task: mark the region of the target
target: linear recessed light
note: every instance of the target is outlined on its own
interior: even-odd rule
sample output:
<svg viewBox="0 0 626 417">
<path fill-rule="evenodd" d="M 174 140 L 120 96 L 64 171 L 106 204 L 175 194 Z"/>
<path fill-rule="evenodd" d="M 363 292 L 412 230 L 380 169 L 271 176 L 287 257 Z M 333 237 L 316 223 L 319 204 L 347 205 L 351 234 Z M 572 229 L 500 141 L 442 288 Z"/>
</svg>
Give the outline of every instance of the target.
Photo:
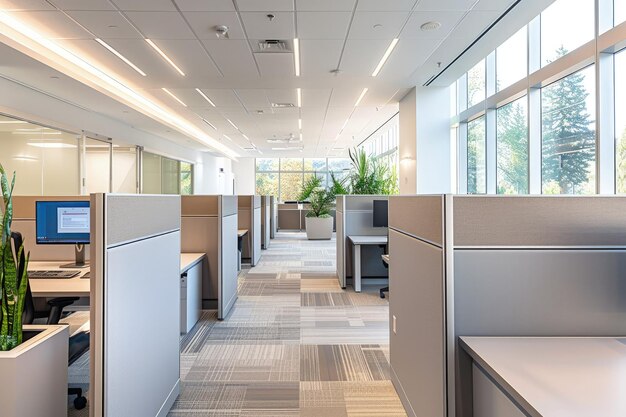
<svg viewBox="0 0 626 417">
<path fill-rule="evenodd" d="M 302 107 L 302 97 L 301 88 L 297 88 L 297 105 L 299 108 Z"/>
<path fill-rule="evenodd" d="M 300 118 L 299 117 L 298 122 L 299 130 L 303 129 L 302 128 L 302 119 Z"/>
<path fill-rule="evenodd" d="M 248 136 L 242 133 L 242 135 L 248 142 L 252 142 L 251 141 Z"/>
<path fill-rule="evenodd" d="M 301 133 L 300 132 L 299 137 L 300 141 L 303 141 L 303 134 Z"/>
<path fill-rule="evenodd" d="M 146 73 L 144 72 L 119 52 L 102 40 L 96 37 L 95 41 L 97 42 L 108 50 L 129 66 L 141 75 L 145 77 Z"/>
<path fill-rule="evenodd" d="M 334 147 L 330 150 L 335 151 L 341 151 L 344 149 L 341 147 Z"/>
<path fill-rule="evenodd" d="M 10 121 L 0 121 L 0 124 L 26 124 L 29 122 L 23 121 L 12 121 L 8 120 Z"/>
<path fill-rule="evenodd" d="M 165 92 L 174 99 L 178 102 L 185 107 L 187 107 L 187 105 L 181 100 L 166 88 L 162 88 L 163 91 Z"/>
<path fill-rule="evenodd" d="M 399 38 L 394 38 L 387 49 L 377 66 L 372 74 L 372 77 L 376 77 L 379 73 L 395 47 L 398 42 Z"/>
<path fill-rule="evenodd" d="M 360 103 L 361 101 L 364 97 L 368 90 L 368 88 L 364 88 L 358 98 L 354 105 L 354 107 L 357 107 Z"/>
<path fill-rule="evenodd" d="M 22 155 L 18 155 L 12 158 L 14 160 L 29 162 L 35 162 L 39 159 L 38 158 L 30 156 Z"/>
<path fill-rule="evenodd" d="M 180 75 L 185 76 L 185 74 L 168 56 L 151 40 L 146 38 L 145 41 L 165 60 L 177 71 Z"/>
<path fill-rule="evenodd" d="M 204 94 L 200 89 L 196 88 L 194 89 L 208 102 L 214 107 L 216 107 L 216 106 L 209 97 Z"/>
<path fill-rule="evenodd" d="M 76 148 L 76 145 L 68 144 L 69 143 L 55 142 L 30 142 L 32 143 L 27 143 L 27 145 L 40 148 Z"/>
<path fill-rule="evenodd" d="M 30 131 L 26 130 L 27 131 L 15 131 L 11 132 L 12 134 L 23 135 L 61 135 L 62 133 L 57 131 L 45 132 L 34 130 Z"/>
<path fill-rule="evenodd" d="M 210 122 L 203 118 L 202 117 L 203 122 L 204 122 L 214 129 L 215 130 L 217 130 L 217 128 Z"/>
<path fill-rule="evenodd" d="M 295 75 L 299 77 L 300 75 L 300 65 L 299 40 L 298 38 L 294 38 L 293 42 L 294 48 L 294 59 L 295 71 Z"/>
<path fill-rule="evenodd" d="M 230 119 L 226 118 L 226 119 L 235 129 L 239 130 L 239 129 Z"/>
<path fill-rule="evenodd" d="M 96 86 L 110 97 L 118 100 L 151 118 L 207 145 L 217 150 L 230 158 L 234 159 L 239 156 L 237 152 L 209 135 L 189 121 L 159 104 L 152 99 L 137 92 L 105 70 L 100 68 L 84 57 L 71 52 L 64 48 L 54 41 L 46 37 L 23 22 L 12 14 L 0 11 L 0 23 L 6 26 L 5 34 L 9 33 L 12 42 L 21 46 L 40 56 L 41 62 L 57 69 L 62 68 L 67 75 L 90 86 Z"/>
<path fill-rule="evenodd" d="M 234 143 L 230 137 L 224 134 L 223 136 L 228 140 Z"/>
</svg>

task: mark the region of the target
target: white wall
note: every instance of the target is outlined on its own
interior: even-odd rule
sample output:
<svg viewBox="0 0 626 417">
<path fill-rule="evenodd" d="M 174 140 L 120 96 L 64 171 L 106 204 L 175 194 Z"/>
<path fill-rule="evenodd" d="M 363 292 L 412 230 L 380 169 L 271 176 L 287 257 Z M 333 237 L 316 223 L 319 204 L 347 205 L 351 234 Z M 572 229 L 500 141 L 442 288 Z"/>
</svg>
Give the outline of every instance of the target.
<svg viewBox="0 0 626 417">
<path fill-rule="evenodd" d="M 217 157 L 207 153 L 202 156 L 202 161 L 194 166 L 194 190 L 195 194 L 219 194 L 230 195 L 234 194 L 233 187 L 232 161 L 229 158 Z"/>
<path fill-rule="evenodd" d="M 399 191 L 401 195 L 415 194 L 417 189 L 417 171 L 416 167 L 417 155 L 416 144 L 417 146 L 416 135 L 416 89 L 414 88 L 399 102 Z"/>
<path fill-rule="evenodd" d="M 235 183 L 235 194 L 244 195 L 251 194 L 255 194 L 255 158 L 239 158 L 238 161 L 232 163 L 232 171 L 234 175 Z"/>
<path fill-rule="evenodd" d="M 399 147 L 400 169 L 400 194 L 434 194 L 455 192 L 453 185 L 453 175 L 455 162 L 453 152 L 455 148 L 450 139 L 450 102 L 449 87 L 415 87 L 400 102 L 400 138 Z"/>
</svg>

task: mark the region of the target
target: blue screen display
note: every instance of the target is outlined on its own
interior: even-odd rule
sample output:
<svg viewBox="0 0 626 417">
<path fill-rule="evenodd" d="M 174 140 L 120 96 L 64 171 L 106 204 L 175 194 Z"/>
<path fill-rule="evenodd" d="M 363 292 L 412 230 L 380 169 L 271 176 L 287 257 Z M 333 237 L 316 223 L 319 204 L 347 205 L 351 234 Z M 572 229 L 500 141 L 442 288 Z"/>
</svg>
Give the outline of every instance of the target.
<svg viewBox="0 0 626 417">
<path fill-rule="evenodd" d="M 89 201 L 36 201 L 36 240 L 37 244 L 88 244 L 90 241 L 90 218 Z"/>
</svg>

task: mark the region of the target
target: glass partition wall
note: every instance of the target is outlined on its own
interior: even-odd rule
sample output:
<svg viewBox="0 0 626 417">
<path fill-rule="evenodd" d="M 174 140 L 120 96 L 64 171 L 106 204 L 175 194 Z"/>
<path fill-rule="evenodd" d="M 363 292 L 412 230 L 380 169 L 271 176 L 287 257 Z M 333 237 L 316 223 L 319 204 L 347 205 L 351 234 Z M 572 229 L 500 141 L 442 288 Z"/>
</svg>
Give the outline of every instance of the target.
<svg viewBox="0 0 626 417">
<path fill-rule="evenodd" d="M 479 62 L 451 86 L 452 116 L 451 130 L 456 137 L 458 146 L 457 153 L 468 157 L 457 161 L 457 186 L 460 193 L 519 194 L 604 194 L 626 193 L 626 119 L 626 30 L 625 2 L 621 0 L 578 0 L 574 6 L 570 0 L 556 0 L 534 19 L 513 34 L 490 54 Z"/>
</svg>

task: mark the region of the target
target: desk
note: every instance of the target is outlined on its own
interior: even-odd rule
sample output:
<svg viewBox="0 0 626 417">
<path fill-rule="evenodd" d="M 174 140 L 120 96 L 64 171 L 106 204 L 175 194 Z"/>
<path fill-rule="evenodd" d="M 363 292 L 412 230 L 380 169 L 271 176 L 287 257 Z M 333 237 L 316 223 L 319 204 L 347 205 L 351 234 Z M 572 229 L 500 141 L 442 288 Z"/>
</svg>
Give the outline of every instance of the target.
<svg viewBox="0 0 626 417">
<path fill-rule="evenodd" d="M 594 337 L 460 337 L 460 345 L 474 360 L 473 375 L 474 415 L 489 417 L 496 416 L 516 416 L 547 417 L 558 416 L 579 417 L 588 416 L 621 417 L 626 416 L 626 398 L 624 394 L 624 370 L 626 366 L 626 338 Z"/>
<path fill-rule="evenodd" d="M 184 334 L 190 331 L 200 318 L 202 310 L 202 262 L 205 257 L 205 253 L 182 253 L 180 259 L 180 271 L 181 275 L 180 294 L 180 333 Z"/>
<path fill-rule="evenodd" d="M 353 270 L 354 288 L 355 292 L 361 292 L 361 246 L 366 245 L 386 245 L 388 242 L 388 236 L 384 235 L 382 236 L 348 236 L 348 239 L 353 242 L 354 248 L 354 272 Z"/>
<path fill-rule="evenodd" d="M 238 229 L 237 233 L 238 241 L 238 271 L 242 270 L 241 269 L 241 261 L 242 251 L 243 237 L 248 233 L 248 229 Z"/>
<path fill-rule="evenodd" d="M 69 279 L 31 279 L 30 282 L 31 291 L 34 297 L 44 297 L 48 298 L 63 297 L 90 297 L 90 278 L 80 278 L 91 271 L 88 267 L 81 269 L 76 269 L 81 273 L 77 276 Z M 60 265 L 67 264 L 68 260 L 55 262 L 53 261 L 29 261 L 28 270 L 52 270 L 61 269 Z M 193 253 L 181 253 L 181 274 L 202 260 L 205 254 Z"/>
</svg>

